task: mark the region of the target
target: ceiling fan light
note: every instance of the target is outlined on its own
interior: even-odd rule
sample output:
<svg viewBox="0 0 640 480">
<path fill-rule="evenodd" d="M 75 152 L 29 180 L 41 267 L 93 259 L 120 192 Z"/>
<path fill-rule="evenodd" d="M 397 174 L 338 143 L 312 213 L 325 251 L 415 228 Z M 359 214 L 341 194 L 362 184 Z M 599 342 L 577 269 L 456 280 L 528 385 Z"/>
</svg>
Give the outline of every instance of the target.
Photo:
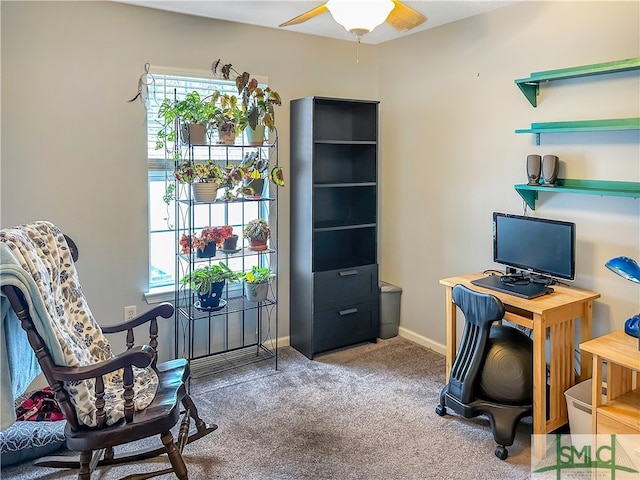
<svg viewBox="0 0 640 480">
<path fill-rule="evenodd" d="M 389 14 L 393 9 L 395 4 L 390 0 L 329 0 L 326 5 L 335 21 L 341 25 L 349 32 L 361 35 L 370 32 L 385 21 Z"/>
</svg>

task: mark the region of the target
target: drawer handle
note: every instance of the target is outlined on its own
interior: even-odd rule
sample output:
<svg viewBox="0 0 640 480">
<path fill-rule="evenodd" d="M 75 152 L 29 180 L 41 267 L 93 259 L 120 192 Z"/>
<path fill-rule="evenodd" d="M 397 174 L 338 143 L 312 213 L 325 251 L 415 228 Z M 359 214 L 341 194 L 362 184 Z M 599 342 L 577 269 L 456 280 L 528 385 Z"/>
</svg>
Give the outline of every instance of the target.
<svg viewBox="0 0 640 480">
<path fill-rule="evenodd" d="M 359 274 L 357 270 L 350 270 L 348 271 L 343 271 L 339 272 L 339 275 L 342 277 L 350 276 Z"/>
<path fill-rule="evenodd" d="M 359 309 L 355 308 L 351 308 L 349 309 L 339 311 L 339 314 L 342 316 L 357 313 Z"/>
</svg>

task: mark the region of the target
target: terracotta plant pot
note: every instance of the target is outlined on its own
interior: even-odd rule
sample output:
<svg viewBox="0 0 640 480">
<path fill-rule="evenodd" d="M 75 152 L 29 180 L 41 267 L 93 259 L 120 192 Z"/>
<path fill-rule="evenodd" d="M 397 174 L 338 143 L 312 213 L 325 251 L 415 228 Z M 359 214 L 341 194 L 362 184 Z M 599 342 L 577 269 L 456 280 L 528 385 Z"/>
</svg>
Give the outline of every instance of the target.
<svg viewBox="0 0 640 480">
<path fill-rule="evenodd" d="M 229 145 L 234 145 L 236 136 L 235 126 L 230 124 L 230 125 L 217 125 L 218 137 L 218 144 Z"/>
<path fill-rule="evenodd" d="M 263 251 L 267 249 L 267 240 L 256 240 L 250 239 L 249 241 L 249 245 L 248 249 L 252 251 Z"/>
<path fill-rule="evenodd" d="M 181 129 L 182 141 L 186 144 L 199 145 L 203 145 L 207 143 L 206 125 L 202 124 L 182 124 Z"/>
</svg>

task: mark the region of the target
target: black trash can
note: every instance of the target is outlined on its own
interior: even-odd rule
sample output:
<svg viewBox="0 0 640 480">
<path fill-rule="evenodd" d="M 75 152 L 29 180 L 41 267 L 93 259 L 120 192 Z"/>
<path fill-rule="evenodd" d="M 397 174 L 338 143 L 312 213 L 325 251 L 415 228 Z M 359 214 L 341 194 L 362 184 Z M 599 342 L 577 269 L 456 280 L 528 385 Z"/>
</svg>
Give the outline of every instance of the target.
<svg viewBox="0 0 640 480">
<path fill-rule="evenodd" d="M 399 287 L 386 282 L 382 281 L 380 285 L 380 315 L 379 338 L 386 339 L 394 337 L 398 335 L 400 319 L 400 305 L 402 289 Z"/>
</svg>

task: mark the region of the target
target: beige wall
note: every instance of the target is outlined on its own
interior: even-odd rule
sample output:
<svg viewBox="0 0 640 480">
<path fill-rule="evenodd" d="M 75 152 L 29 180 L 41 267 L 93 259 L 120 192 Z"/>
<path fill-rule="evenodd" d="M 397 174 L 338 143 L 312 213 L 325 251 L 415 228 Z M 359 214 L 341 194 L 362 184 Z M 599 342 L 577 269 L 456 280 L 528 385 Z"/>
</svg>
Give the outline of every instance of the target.
<svg viewBox="0 0 640 480">
<path fill-rule="evenodd" d="M 513 82 L 535 72 L 640 56 L 640 19 L 638 2 L 524 2 L 380 46 L 380 95 L 383 127 L 382 140 L 381 278 L 403 287 L 401 327 L 441 344 L 444 340 L 444 293 L 438 279 L 498 266 L 492 263 L 491 218 L 493 211 L 523 214 L 522 202 L 512 185 L 526 182 L 525 160 L 528 153 L 557 154 L 561 160 L 560 178 L 640 181 L 639 131 L 543 135 L 538 147 L 533 135 L 514 134 L 516 128 L 527 128 L 532 122 L 640 117 L 640 86 L 638 72 L 554 82 L 542 86 L 537 109 L 531 106 Z M 541 194 L 533 215 L 576 222 L 577 228 L 576 286 L 601 292 L 602 297 L 594 306 L 594 335 L 621 328 L 625 319 L 640 310 L 640 288 L 605 269 L 604 263 L 614 256 L 627 255 L 640 261 L 640 199 L 579 195 Z"/>
<path fill-rule="evenodd" d="M 444 299 L 439 277 L 491 268 L 490 219 L 492 210 L 520 213 L 523 207 L 512 185 L 525 181 L 524 160 L 528 153 L 556 153 L 562 160 L 561 177 L 639 181 L 638 133 L 546 136 L 538 148 L 530 135 L 515 135 L 513 131 L 537 121 L 639 116 L 638 77 L 634 75 L 559 82 L 543 87 L 539 108 L 531 108 L 512 81 L 536 71 L 639 56 L 639 3 L 526 2 L 377 46 L 360 45 L 360 64 L 354 63 L 354 43 L 163 12 L 110 2 L 1 2 L 2 52 L 1 227 L 39 219 L 50 219 L 77 240 L 81 250 L 79 268 L 84 290 L 100 323 L 120 322 L 125 304 L 148 308 L 142 297 L 147 288 L 147 217 L 145 113 L 140 103 L 126 103 L 137 91 L 137 81 L 145 64 L 207 70 L 216 57 L 257 74 L 267 75 L 286 103 L 277 114 L 280 136 L 280 158 L 286 172 L 289 164 L 289 100 L 309 95 L 381 99 L 381 278 L 403 287 L 401 324 L 406 334 L 437 348 L 444 342 Z M 539 202 L 535 215 L 574 221 L 578 224 L 578 286 L 599 290 L 603 295 L 595 309 L 595 334 L 617 328 L 638 309 L 638 287 L 605 270 L 604 261 L 621 253 L 639 259 L 639 200 L 550 194 Z M 288 335 L 288 281 L 289 195 L 281 190 L 280 333 Z"/>
</svg>

